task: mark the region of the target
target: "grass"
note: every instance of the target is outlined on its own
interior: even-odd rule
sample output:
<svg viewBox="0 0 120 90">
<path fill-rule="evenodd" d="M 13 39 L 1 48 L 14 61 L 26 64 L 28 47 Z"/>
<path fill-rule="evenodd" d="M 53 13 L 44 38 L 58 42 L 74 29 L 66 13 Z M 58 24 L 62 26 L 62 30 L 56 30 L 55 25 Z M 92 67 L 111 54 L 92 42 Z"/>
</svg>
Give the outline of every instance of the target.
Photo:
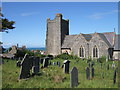
<svg viewBox="0 0 120 90">
<path fill-rule="evenodd" d="M 7 63 L 7 60 L 4 60 L 4 64 L 2 65 L 0 65 L 0 69 L 2 66 L 2 88 L 70 88 L 70 74 L 64 74 L 63 72 L 63 68 L 57 66 L 50 65 L 49 67 L 42 69 L 40 68 L 40 74 L 40 75 L 32 77 L 27 80 L 18 80 L 20 69 L 19 67 L 16 67 L 16 60 L 9 60 Z M 73 66 L 77 67 L 78 71 L 78 79 L 79 85 L 76 87 L 74 88 L 117 88 L 118 86 L 118 76 L 117 78 L 117 82 L 114 86 L 113 81 L 113 75 L 114 71 L 112 67 L 112 61 L 106 62 L 103 63 L 103 67 L 101 68 L 99 63 L 95 61 L 94 60 L 95 64 L 94 68 L 95 70 L 95 77 L 93 79 L 89 80 L 86 79 L 86 75 L 85 70 L 86 66 L 88 66 L 88 63 L 87 65 L 86 60 L 82 61 L 81 59 L 77 59 L 78 61 L 77 63 L 76 60 L 71 59 L 70 66 L 70 70 L 69 68 L 70 72 Z M 60 59 L 54 59 L 56 60 L 51 60 L 51 62 L 55 62 L 60 61 L 62 64 L 64 60 Z M 61 81 L 56 82 L 55 79 L 56 75 L 57 76 L 61 77 Z M 105 69 L 107 68 L 107 64 L 111 65 L 109 70 Z M 102 73 L 104 73 L 104 80 L 102 77 Z M 115 64 L 118 65 L 118 61 L 116 61 Z M 40 67 L 43 66 L 40 63 Z"/>
</svg>

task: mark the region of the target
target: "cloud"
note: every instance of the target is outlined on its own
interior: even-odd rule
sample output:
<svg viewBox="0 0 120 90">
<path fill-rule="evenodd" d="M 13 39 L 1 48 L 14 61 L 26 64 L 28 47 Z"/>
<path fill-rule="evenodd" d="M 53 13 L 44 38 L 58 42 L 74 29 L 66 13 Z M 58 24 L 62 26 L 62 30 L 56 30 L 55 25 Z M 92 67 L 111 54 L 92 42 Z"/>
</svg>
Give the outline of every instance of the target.
<svg viewBox="0 0 120 90">
<path fill-rule="evenodd" d="M 100 19 L 107 15 L 114 14 L 114 13 L 118 13 L 120 11 L 116 10 L 111 10 L 113 11 L 107 12 L 95 13 L 91 15 L 87 16 L 90 18 L 95 19 Z"/>
<path fill-rule="evenodd" d="M 21 16 L 29 16 L 39 14 L 38 12 L 30 12 L 26 13 L 21 13 Z"/>
</svg>

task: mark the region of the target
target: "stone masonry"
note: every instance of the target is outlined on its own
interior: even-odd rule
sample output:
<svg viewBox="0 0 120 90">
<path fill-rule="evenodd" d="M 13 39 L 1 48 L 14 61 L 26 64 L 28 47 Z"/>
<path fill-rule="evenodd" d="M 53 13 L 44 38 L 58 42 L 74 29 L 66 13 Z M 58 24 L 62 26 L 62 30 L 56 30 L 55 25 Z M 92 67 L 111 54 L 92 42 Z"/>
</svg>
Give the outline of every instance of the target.
<svg viewBox="0 0 120 90">
<path fill-rule="evenodd" d="M 117 46 L 117 50 L 119 53 L 120 55 L 120 47 L 118 47 L 118 41 L 117 39 L 116 41 L 116 37 L 120 35 L 118 35 L 114 32 L 98 33 L 97 32 L 89 34 L 85 34 L 81 33 L 76 35 L 69 35 L 69 20 L 66 20 L 62 19 L 62 14 L 56 14 L 55 18 L 52 20 L 51 21 L 49 17 L 47 20 L 47 24 L 46 41 L 46 53 L 54 56 L 58 55 L 62 53 L 66 53 L 76 55 L 81 58 L 87 58 L 91 57 L 92 59 L 95 58 L 99 58 L 103 56 L 106 56 L 106 58 L 112 59 L 114 54 L 114 48 L 116 48 Z"/>
</svg>

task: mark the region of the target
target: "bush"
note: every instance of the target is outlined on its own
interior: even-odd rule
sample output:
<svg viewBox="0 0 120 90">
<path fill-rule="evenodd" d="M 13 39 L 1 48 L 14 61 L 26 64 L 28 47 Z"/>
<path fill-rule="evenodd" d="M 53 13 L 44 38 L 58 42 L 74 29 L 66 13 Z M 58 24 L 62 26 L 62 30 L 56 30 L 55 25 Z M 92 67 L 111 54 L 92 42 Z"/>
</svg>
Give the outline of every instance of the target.
<svg viewBox="0 0 120 90">
<path fill-rule="evenodd" d="M 17 50 L 17 53 L 15 55 L 16 58 L 20 57 L 24 57 L 24 56 L 26 53 L 31 56 L 34 56 L 34 53 L 30 51 L 25 49 L 26 50 Z"/>
<path fill-rule="evenodd" d="M 58 55 L 54 58 L 56 58 L 65 59 L 63 60 L 68 59 L 81 59 L 79 57 L 71 55 L 64 53 L 59 55 Z"/>
<path fill-rule="evenodd" d="M 106 61 L 106 56 L 102 56 L 100 59 L 101 64 L 102 63 Z"/>
</svg>

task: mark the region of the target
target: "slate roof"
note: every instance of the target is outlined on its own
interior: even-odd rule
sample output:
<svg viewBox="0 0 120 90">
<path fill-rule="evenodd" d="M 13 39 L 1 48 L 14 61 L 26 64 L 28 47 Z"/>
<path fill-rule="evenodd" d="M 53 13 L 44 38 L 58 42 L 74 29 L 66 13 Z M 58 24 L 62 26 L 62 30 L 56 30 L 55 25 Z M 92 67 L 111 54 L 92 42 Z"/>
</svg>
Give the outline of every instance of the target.
<svg viewBox="0 0 120 90">
<path fill-rule="evenodd" d="M 105 35 L 102 33 L 98 33 L 98 34 L 103 41 L 110 47 L 112 47 L 112 43 L 111 45 L 110 43 L 107 39 Z"/>
<path fill-rule="evenodd" d="M 100 37 L 109 47 L 113 47 L 114 45 L 115 50 L 119 50 L 118 49 L 120 50 L 120 39 L 118 41 L 118 36 L 120 38 L 120 34 L 118 35 L 117 34 L 115 38 L 115 33 L 113 32 L 107 32 L 105 33 L 97 33 Z M 66 36 L 62 45 L 62 48 L 70 48 L 73 44 L 77 38 L 77 36 L 78 38 L 80 34 L 76 35 L 66 35 Z M 94 34 L 81 34 L 86 40 L 87 41 L 89 42 L 92 38 Z M 115 42 L 115 46 L 114 44 Z M 115 41 L 114 42 L 114 40 L 115 40 Z"/>
<path fill-rule="evenodd" d="M 75 40 L 78 36 L 79 35 L 66 35 L 64 41 L 62 45 L 62 48 L 70 48 L 73 44 Z"/>
<path fill-rule="evenodd" d="M 104 34 L 104 35 L 112 46 L 114 45 L 114 41 L 115 33 L 113 32 L 108 32 L 106 33 L 101 33 Z"/>
</svg>

